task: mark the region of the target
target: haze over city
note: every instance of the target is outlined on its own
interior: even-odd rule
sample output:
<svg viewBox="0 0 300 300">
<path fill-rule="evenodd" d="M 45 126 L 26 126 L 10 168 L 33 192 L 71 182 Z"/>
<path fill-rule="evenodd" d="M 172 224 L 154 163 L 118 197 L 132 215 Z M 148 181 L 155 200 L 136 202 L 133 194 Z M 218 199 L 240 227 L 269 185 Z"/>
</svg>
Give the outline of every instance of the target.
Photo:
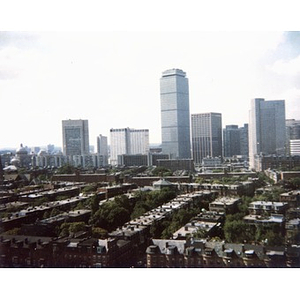
<svg viewBox="0 0 300 300">
<path fill-rule="evenodd" d="M 222 113 L 223 125 L 233 124 L 242 125 L 248 122 L 248 114 L 251 98 L 261 97 L 270 100 L 284 99 L 286 103 L 286 118 L 299 118 L 300 108 L 298 104 L 300 100 L 300 32 L 204 32 L 200 31 L 178 32 L 10 32 L 0 32 L 0 83 L 1 111 L 5 112 L 1 117 L 0 126 L 7 129 L 1 135 L 0 148 L 18 147 L 20 143 L 29 146 L 42 146 L 50 143 L 58 146 L 62 145 L 61 121 L 65 119 L 89 119 L 90 144 L 95 146 L 97 134 L 109 135 L 109 128 L 149 128 L 150 143 L 161 143 L 159 80 L 163 71 L 170 68 L 179 68 L 185 71 L 189 80 L 190 104 L 190 113 L 217 112 Z"/>
</svg>

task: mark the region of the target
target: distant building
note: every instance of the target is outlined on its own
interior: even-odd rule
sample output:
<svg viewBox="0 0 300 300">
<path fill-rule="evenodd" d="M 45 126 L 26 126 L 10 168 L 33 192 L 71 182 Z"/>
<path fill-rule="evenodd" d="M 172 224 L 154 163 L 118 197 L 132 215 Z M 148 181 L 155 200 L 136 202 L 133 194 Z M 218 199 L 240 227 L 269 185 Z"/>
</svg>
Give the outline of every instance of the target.
<svg viewBox="0 0 300 300">
<path fill-rule="evenodd" d="M 13 157 L 12 158 L 10 162 L 11 164 L 17 167 L 29 167 L 31 164 L 31 157 L 28 152 L 27 147 L 23 147 L 23 144 L 21 144 L 19 148 L 16 151 L 16 155 Z"/>
<path fill-rule="evenodd" d="M 88 120 L 63 120 L 62 123 L 63 145 L 63 151 L 64 155 L 85 155 L 89 154 L 89 133 Z"/>
<path fill-rule="evenodd" d="M 163 159 L 169 159 L 169 155 L 167 154 L 157 153 L 153 152 L 149 152 L 148 157 L 148 165 L 151 166 L 157 166 L 158 164 L 158 160 Z"/>
<path fill-rule="evenodd" d="M 121 154 L 123 155 L 118 155 L 118 165 L 123 166 L 147 166 L 148 164 L 148 156 L 145 154 L 132 154 L 134 155 L 126 154 Z"/>
<path fill-rule="evenodd" d="M 236 125 L 227 125 L 223 131 L 223 153 L 224 157 L 229 157 L 241 155 L 247 157 L 248 157 L 248 124 L 244 124 L 244 127 L 240 127 L 240 128 Z"/>
<path fill-rule="evenodd" d="M 97 154 L 103 156 L 104 164 L 105 165 L 109 164 L 108 163 L 108 144 L 107 137 L 100 134 L 101 135 L 97 136 Z"/>
<path fill-rule="evenodd" d="M 48 154 L 50 154 L 54 153 L 55 149 L 55 146 L 52 144 L 48 144 L 47 146 L 47 150 Z"/>
<path fill-rule="evenodd" d="M 149 151 L 149 129 L 138 129 L 122 128 L 120 129 L 110 129 L 110 162 L 113 166 L 118 164 L 118 156 L 125 154 L 129 155 L 142 154 L 147 154 Z"/>
<path fill-rule="evenodd" d="M 238 268 L 257 267 L 299 267 L 299 247 L 277 247 L 246 244 L 235 244 L 220 242 L 209 242 L 204 239 L 198 239 L 176 240 L 171 239 L 167 240 L 159 239 L 152 239 L 152 244 L 146 249 L 147 259 L 147 268 L 177 268 L 181 267 L 190 268 L 219 268 L 234 267 Z"/>
<path fill-rule="evenodd" d="M 298 140 L 289 140 L 289 147 L 290 155 L 293 156 L 300 156 L 300 139 L 296 139 Z"/>
<path fill-rule="evenodd" d="M 163 178 L 159 180 L 154 182 L 153 184 L 153 188 L 156 190 L 161 190 L 165 188 L 176 189 L 176 185 L 170 182 Z"/>
<path fill-rule="evenodd" d="M 160 167 L 164 167 L 172 171 L 173 172 L 179 170 L 184 170 L 193 172 L 194 170 L 194 163 L 192 159 L 158 159 L 157 162 L 157 166 Z"/>
<path fill-rule="evenodd" d="M 281 202 L 263 201 L 254 201 L 250 203 L 248 209 L 250 214 L 258 215 L 261 214 L 269 214 L 273 213 L 280 214 L 284 214 L 288 207 L 288 203 L 286 202 Z"/>
<path fill-rule="evenodd" d="M 204 157 L 202 160 L 202 166 L 205 168 L 218 168 L 222 167 L 222 162 L 221 157 Z"/>
<path fill-rule="evenodd" d="M 280 194 L 280 196 L 279 201 L 288 203 L 289 207 L 291 207 L 296 208 L 300 206 L 300 190 L 294 190 L 292 191 L 287 192 Z"/>
<path fill-rule="evenodd" d="M 300 151 L 300 120 L 291 119 L 287 119 L 286 122 L 286 138 L 287 150 L 287 154 L 292 155 L 300 155 L 299 153 Z"/>
<path fill-rule="evenodd" d="M 215 157 L 222 156 L 222 117 L 220 113 L 211 113 L 191 114 L 192 139 L 192 147 L 193 159 L 195 164 L 201 164 L 204 157 Z"/>
<path fill-rule="evenodd" d="M 281 155 L 285 154 L 286 135 L 285 118 L 285 100 L 276 100 L 266 101 L 261 98 L 256 98 L 251 100 L 251 104 L 249 124 L 249 158 L 250 168 L 258 171 L 255 162 L 255 156 L 258 155 L 271 155 L 269 154 Z"/>
<path fill-rule="evenodd" d="M 189 91 L 188 80 L 186 77 L 186 73 L 179 69 L 171 69 L 163 72 L 160 81 L 161 114 L 162 149 L 163 153 L 169 155 L 171 159 L 188 159 L 191 157 L 190 136 L 190 123 L 189 100 Z"/>
<path fill-rule="evenodd" d="M 268 169 L 279 170 L 292 170 L 296 168 L 300 167 L 300 156 L 287 156 L 281 155 L 283 156 L 277 155 L 255 155 L 254 157 L 253 164 L 256 171 L 263 171 Z M 296 175 L 299 176 L 299 174 Z"/>
<path fill-rule="evenodd" d="M 209 210 L 215 212 L 220 213 L 224 213 L 231 214 L 236 212 L 237 210 L 237 206 L 241 201 L 241 199 L 239 198 L 224 197 L 217 199 L 209 204 Z"/>
</svg>

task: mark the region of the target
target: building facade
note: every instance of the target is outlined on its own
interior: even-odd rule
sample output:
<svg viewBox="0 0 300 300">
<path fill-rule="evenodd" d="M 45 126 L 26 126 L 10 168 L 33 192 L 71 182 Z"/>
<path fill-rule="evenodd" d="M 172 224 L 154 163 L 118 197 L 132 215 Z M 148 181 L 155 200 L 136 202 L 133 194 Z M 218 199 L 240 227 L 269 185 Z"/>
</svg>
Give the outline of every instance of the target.
<svg viewBox="0 0 300 300">
<path fill-rule="evenodd" d="M 63 120 L 62 123 L 63 146 L 63 151 L 64 155 L 85 155 L 89 154 L 89 133 L 88 120 Z"/>
<path fill-rule="evenodd" d="M 101 155 L 102 156 L 104 161 L 104 165 L 107 165 L 108 163 L 108 144 L 107 137 L 100 134 L 101 135 L 97 136 L 97 154 Z"/>
<path fill-rule="evenodd" d="M 193 159 L 195 164 L 201 164 L 203 158 L 207 157 L 217 157 L 222 156 L 222 115 L 219 113 L 215 113 L 212 112 L 208 113 L 193 114 L 191 115 L 192 137 L 192 147 Z"/>
<path fill-rule="evenodd" d="M 287 154 L 288 154 L 292 156 L 300 155 L 300 120 L 291 119 L 287 119 L 289 120 L 286 120 L 286 136 L 287 142 L 286 140 L 287 150 Z"/>
<path fill-rule="evenodd" d="M 239 155 L 246 157 L 248 157 L 248 124 L 244 124 L 244 127 L 238 127 L 238 125 L 227 125 L 223 130 L 223 153 L 224 157 L 231 157 Z"/>
<path fill-rule="evenodd" d="M 249 158 L 250 168 L 255 169 L 255 164 L 254 159 L 256 155 L 262 155 L 275 154 L 279 155 L 285 153 L 286 136 L 285 117 L 285 100 L 274 100 L 266 101 L 262 98 L 256 98 L 251 100 L 251 106 L 249 118 Z"/>
<path fill-rule="evenodd" d="M 238 125 L 226 125 L 225 129 L 223 129 L 223 147 L 224 153 L 223 153 L 225 157 L 231 157 L 236 155 L 240 155 L 241 150 L 240 139 L 240 133 L 238 127 Z"/>
<path fill-rule="evenodd" d="M 118 156 L 125 154 L 129 155 L 142 154 L 147 154 L 149 151 L 149 129 L 138 129 L 122 128 L 120 129 L 110 129 L 110 162 L 113 166 L 118 164 Z"/>
<path fill-rule="evenodd" d="M 160 81 L 161 114 L 162 145 L 162 150 L 164 154 L 168 154 L 171 159 L 186 159 L 191 158 L 190 133 L 190 122 L 189 99 L 189 91 L 188 80 L 186 77 L 186 73 L 179 69 L 170 69 L 163 72 Z"/>
</svg>

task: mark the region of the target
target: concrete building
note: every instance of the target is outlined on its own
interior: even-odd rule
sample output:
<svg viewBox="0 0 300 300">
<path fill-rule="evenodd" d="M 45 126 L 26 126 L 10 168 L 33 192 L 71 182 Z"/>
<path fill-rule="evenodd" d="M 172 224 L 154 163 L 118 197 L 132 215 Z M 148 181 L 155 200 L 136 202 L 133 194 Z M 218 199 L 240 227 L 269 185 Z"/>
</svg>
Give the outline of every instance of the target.
<svg viewBox="0 0 300 300">
<path fill-rule="evenodd" d="M 285 118 L 285 100 L 274 100 L 266 101 L 261 98 L 256 98 L 251 100 L 251 107 L 249 117 L 249 158 L 250 168 L 256 170 L 255 159 L 255 155 L 263 155 L 276 154 L 278 155 L 285 154 L 286 135 Z"/>
<path fill-rule="evenodd" d="M 192 159 L 158 159 L 157 162 L 157 166 L 166 168 L 172 171 L 173 172 L 178 170 L 179 171 L 188 171 L 193 172 L 194 170 L 194 163 Z"/>
<path fill-rule="evenodd" d="M 299 153 L 300 151 L 299 147 L 300 143 L 300 120 L 291 119 L 287 119 L 286 122 L 286 140 L 287 150 L 287 154 L 292 155 L 300 155 Z"/>
<path fill-rule="evenodd" d="M 222 156 L 222 117 L 220 113 L 215 113 L 212 112 L 208 113 L 192 114 L 191 116 L 192 138 L 192 147 L 193 159 L 195 164 L 201 164 L 203 158 L 208 156 L 211 157 L 215 157 Z"/>
<path fill-rule="evenodd" d="M 171 69 L 163 72 L 160 81 L 161 114 L 162 145 L 162 150 L 164 154 L 169 154 L 171 159 L 187 159 L 191 157 L 190 136 L 190 122 L 189 99 L 189 91 L 188 80 L 186 77 L 186 73 L 179 69 Z"/>
<path fill-rule="evenodd" d="M 89 154 L 89 133 L 88 120 L 63 120 L 62 123 L 63 146 L 63 151 L 64 155 L 85 155 Z"/>
<path fill-rule="evenodd" d="M 240 202 L 241 204 L 241 199 L 239 198 L 222 197 L 222 198 L 217 199 L 209 204 L 209 210 L 214 212 L 221 213 L 233 214 L 234 213 L 237 211 L 237 207 Z"/>
<path fill-rule="evenodd" d="M 254 162 L 255 170 L 259 172 L 264 171 L 268 169 L 277 170 L 292 170 L 300 167 L 300 156 L 268 155 L 258 155 L 258 154 L 254 156 Z M 286 179 L 289 177 L 289 172 L 282 172 L 281 175 L 281 180 Z M 290 171 L 290 173 L 292 177 L 297 176 L 295 177 L 299 176 L 299 173 L 294 173 L 294 176 Z M 282 174 L 285 173 L 287 174 Z"/>
<path fill-rule="evenodd" d="M 121 166 L 147 166 L 148 164 L 148 156 L 145 154 L 133 154 L 135 155 L 127 154 L 121 154 L 123 155 L 118 155 L 118 165 Z"/>
<path fill-rule="evenodd" d="M 254 201 L 250 203 L 248 209 L 250 214 L 258 215 L 263 214 L 268 214 L 270 215 L 271 213 L 280 214 L 284 214 L 288 207 L 288 203 L 286 202 L 282 202 L 264 201 Z"/>
<path fill-rule="evenodd" d="M 289 140 L 289 147 L 290 155 L 293 156 L 300 156 L 300 139 L 296 139 L 298 140 Z"/>
<path fill-rule="evenodd" d="M 101 155 L 102 156 L 104 161 L 104 165 L 107 165 L 108 163 L 108 144 L 107 137 L 100 134 L 101 135 L 97 136 L 97 154 Z"/>
<path fill-rule="evenodd" d="M 122 128 L 120 129 L 110 129 L 110 162 L 113 166 L 118 164 L 118 156 L 125 154 L 131 155 L 140 154 L 147 154 L 149 151 L 149 129 L 138 129 Z"/>
</svg>

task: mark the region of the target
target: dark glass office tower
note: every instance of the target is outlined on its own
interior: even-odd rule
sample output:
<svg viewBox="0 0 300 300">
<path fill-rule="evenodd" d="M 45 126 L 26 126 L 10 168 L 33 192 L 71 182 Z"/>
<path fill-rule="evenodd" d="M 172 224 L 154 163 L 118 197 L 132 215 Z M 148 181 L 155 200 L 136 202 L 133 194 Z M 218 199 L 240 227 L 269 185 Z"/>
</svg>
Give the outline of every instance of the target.
<svg viewBox="0 0 300 300">
<path fill-rule="evenodd" d="M 164 154 L 169 154 L 171 159 L 184 159 L 191 158 L 190 131 L 189 93 L 188 79 L 186 77 L 186 73 L 179 69 L 170 69 L 163 72 L 160 81 L 161 112 L 162 145 L 162 150 Z"/>
</svg>

